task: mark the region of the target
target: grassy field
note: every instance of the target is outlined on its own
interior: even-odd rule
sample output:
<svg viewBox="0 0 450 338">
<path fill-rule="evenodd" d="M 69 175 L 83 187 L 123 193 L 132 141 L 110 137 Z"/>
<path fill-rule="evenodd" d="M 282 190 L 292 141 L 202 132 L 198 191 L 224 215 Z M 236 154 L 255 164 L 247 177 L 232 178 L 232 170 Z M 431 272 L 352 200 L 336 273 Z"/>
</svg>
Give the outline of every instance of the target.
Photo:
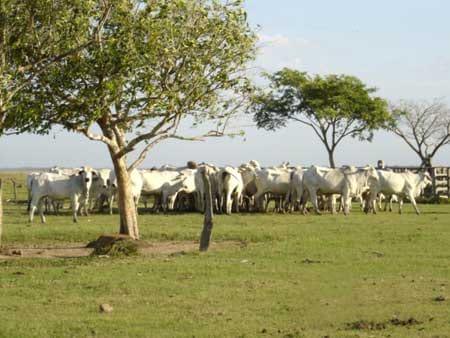
<svg viewBox="0 0 450 338">
<path fill-rule="evenodd" d="M 213 240 L 223 245 L 205 254 L 190 252 L 121 258 L 98 257 L 55 259 L 20 259 L 0 261 L 0 337 L 305 337 L 450 337 L 450 205 L 419 205 L 424 214 L 416 216 L 408 203 L 401 216 L 396 213 L 363 214 L 355 209 L 348 218 L 342 215 L 304 216 L 299 215 L 249 214 L 216 217 Z M 102 234 L 118 231 L 118 216 L 96 215 L 80 218 L 80 224 L 72 224 L 69 212 L 61 216 L 49 216 L 46 224 L 27 225 L 26 204 L 5 203 L 3 246 L 8 247 L 26 247 L 65 246 L 88 242 Z M 196 214 L 167 215 L 139 215 L 142 239 L 153 242 L 198 240 L 203 216 Z M 112 304 L 114 311 L 108 314 L 98 312 L 101 303 Z M 4 201 L 12 198 L 9 183 L 4 190 Z M 13 177 L 22 181 L 23 175 L 2 173 L 0 177 Z M 22 187 L 18 199 L 26 198 Z"/>
</svg>

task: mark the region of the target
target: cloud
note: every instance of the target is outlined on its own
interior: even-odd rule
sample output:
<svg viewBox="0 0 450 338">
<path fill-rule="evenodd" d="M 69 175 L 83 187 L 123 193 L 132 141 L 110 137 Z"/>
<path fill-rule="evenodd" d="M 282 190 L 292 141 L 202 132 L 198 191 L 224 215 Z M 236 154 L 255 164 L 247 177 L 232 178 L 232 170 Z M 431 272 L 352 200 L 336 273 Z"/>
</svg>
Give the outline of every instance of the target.
<svg viewBox="0 0 450 338">
<path fill-rule="evenodd" d="M 262 33 L 258 35 L 259 39 L 258 48 L 258 55 L 255 63 L 257 67 L 267 71 L 275 71 L 286 67 L 298 69 L 304 69 L 305 65 L 303 61 L 302 54 L 310 44 L 310 41 L 301 37 L 292 37 L 281 34 L 264 34 Z"/>
</svg>

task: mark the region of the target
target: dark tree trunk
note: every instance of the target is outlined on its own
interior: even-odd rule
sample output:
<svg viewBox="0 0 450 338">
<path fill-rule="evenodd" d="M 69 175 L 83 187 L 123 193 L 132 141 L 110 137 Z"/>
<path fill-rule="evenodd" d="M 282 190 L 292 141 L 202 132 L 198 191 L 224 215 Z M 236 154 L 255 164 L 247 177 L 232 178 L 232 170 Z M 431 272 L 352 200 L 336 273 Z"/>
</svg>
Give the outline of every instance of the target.
<svg viewBox="0 0 450 338">
<path fill-rule="evenodd" d="M 201 168 L 202 177 L 205 189 L 205 209 L 203 230 L 201 234 L 200 245 L 200 251 L 207 251 L 209 247 L 212 233 L 213 223 L 213 206 L 212 199 L 211 184 L 208 169 L 205 167 Z"/>
<path fill-rule="evenodd" d="M 431 168 L 432 166 L 432 158 L 430 157 L 421 156 L 421 162 L 422 160 L 421 167 L 424 168 Z"/>
<path fill-rule="evenodd" d="M 130 176 L 128 172 L 126 162 L 124 157 L 117 159 L 113 157 L 112 158 L 117 180 L 118 198 L 118 206 L 120 217 L 120 229 L 119 233 L 130 236 L 133 239 L 139 239 L 139 234 L 136 207 L 132 194 Z"/>
<path fill-rule="evenodd" d="M 335 168 L 334 151 L 335 150 L 331 150 L 327 149 L 328 153 L 329 160 L 329 164 L 331 168 Z"/>
</svg>

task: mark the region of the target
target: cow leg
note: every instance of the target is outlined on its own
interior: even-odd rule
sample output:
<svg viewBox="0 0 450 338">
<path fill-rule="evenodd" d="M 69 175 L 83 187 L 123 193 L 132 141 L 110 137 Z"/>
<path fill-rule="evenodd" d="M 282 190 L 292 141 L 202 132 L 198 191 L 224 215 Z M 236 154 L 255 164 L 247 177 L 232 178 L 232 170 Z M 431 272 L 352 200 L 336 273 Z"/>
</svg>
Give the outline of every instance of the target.
<svg viewBox="0 0 450 338">
<path fill-rule="evenodd" d="M 240 209 L 241 195 L 242 194 L 236 193 L 235 196 L 235 212 L 238 213 L 239 213 Z"/>
<path fill-rule="evenodd" d="M 72 205 L 73 221 L 75 223 L 79 222 L 77 216 L 80 205 L 78 196 L 74 196 L 71 201 Z"/>
<path fill-rule="evenodd" d="M 377 213 L 377 199 L 378 193 L 376 192 L 370 192 L 370 195 L 366 210 L 365 209 L 366 214 L 370 212 L 370 208 L 372 209 L 372 213 L 375 214 Z"/>
<path fill-rule="evenodd" d="M 84 214 L 85 216 L 89 216 L 89 200 L 85 199 L 84 200 L 82 203 L 83 203 L 83 208 Z"/>
<path fill-rule="evenodd" d="M 332 215 L 336 214 L 336 199 L 334 194 L 332 195 L 330 195 L 328 199 L 328 204 Z M 339 209 L 341 207 L 340 205 Z"/>
<path fill-rule="evenodd" d="M 31 202 L 30 203 L 29 220 L 30 223 L 32 223 L 34 218 L 34 214 L 40 201 L 33 198 Z"/>
<path fill-rule="evenodd" d="M 318 204 L 317 192 L 315 190 L 311 189 L 312 190 L 309 190 L 310 199 L 316 213 L 316 214 L 321 215 L 321 213 L 319 209 Z"/>
<path fill-rule="evenodd" d="M 341 196 L 341 201 L 343 204 L 343 212 L 345 216 L 349 215 L 350 207 L 352 198 L 348 196 Z"/>
<path fill-rule="evenodd" d="M 399 214 L 402 214 L 403 201 L 403 197 L 400 197 L 399 200 Z"/>
<path fill-rule="evenodd" d="M 114 194 L 111 194 L 109 201 L 109 212 L 111 216 L 113 213 L 113 208 L 114 198 Z"/>
<path fill-rule="evenodd" d="M 43 202 L 42 198 L 38 203 L 38 209 L 41 221 L 41 223 L 46 223 L 46 219 L 44 215 Z"/>
<path fill-rule="evenodd" d="M 31 203 L 32 195 L 31 197 L 31 192 L 29 189 L 28 194 L 28 199 L 27 208 L 27 212 L 30 212 L 31 207 Z"/>
<path fill-rule="evenodd" d="M 414 208 L 417 215 L 420 215 L 420 211 L 419 210 L 416 202 L 414 197 L 410 192 L 409 197 L 409 198 Z"/>
<path fill-rule="evenodd" d="M 393 210 L 393 197 L 391 196 L 389 200 L 389 212 L 392 212 Z"/>
<path fill-rule="evenodd" d="M 225 198 L 225 206 L 226 214 L 230 215 L 232 211 L 232 204 L 233 202 L 231 192 L 227 191 Z"/>
</svg>

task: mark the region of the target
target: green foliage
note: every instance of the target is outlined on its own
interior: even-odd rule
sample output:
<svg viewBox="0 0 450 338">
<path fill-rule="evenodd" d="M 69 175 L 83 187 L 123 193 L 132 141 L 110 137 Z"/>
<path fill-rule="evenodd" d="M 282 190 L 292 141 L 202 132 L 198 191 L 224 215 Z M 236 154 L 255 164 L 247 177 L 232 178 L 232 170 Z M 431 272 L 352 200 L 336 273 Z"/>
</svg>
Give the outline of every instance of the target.
<svg viewBox="0 0 450 338">
<path fill-rule="evenodd" d="M 361 140 L 371 140 L 375 129 L 386 127 L 392 120 L 387 108 L 387 102 L 381 98 L 372 96 L 377 89 L 368 87 L 356 77 L 344 75 L 311 76 L 306 73 L 288 69 L 284 69 L 274 74 L 264 74 L 270 82 L 270 90 L 260 90 L 258 94 L 254 96 L 252 110 L 257 127 L 269 130 L 274 130 L 284 127 L 291 121 L 296 121 L 312 127 L 325 146 L 331 154 L 338 144 L 347 136 L 357 137 Z"/>
<path fill-rule="evenodd" d="M 92 33 L 95 29 L 95 22 L 99 22 L 99 16 L 103 13 L 101 8 L 96 1 L 48 0 L 37 1 L 3 0 L 0 3 L 0 135 L 8 130 L 23 131 L 40 127 L 42 123 L 41 112 L 46 107 L 46 101 L 34 102 L 34 105 L 23 104 L 27 101 L 31 102 L 37 98 L 29 93 L 29 88 L 37 86 L 36 77 L 41 74 L 50 66 L 63 61 L 65 56 L 75 53 L 92 41 Z M 90 34 L 82 34 L 88 26 L 92 29 Z M 94 20 L 90 25 L 84 18 L 90 17 Z M 49 126 L 44 124 L 44 128 L 38 128 L 44 131 Z"/>
<path fill-rule="evenodd" d="M 228 2 L 203 0 L 199 1 L 175 1 L 155 0 L 143 1 L 119 0 L 113 2 L 110 14 L 96 44 L 91 44 L 80 53 L 67 57 L 63 64 L 56 64 L 38 77 L 34 86 L 28 88 L 30 95 L 21 102 L 33 110 L 40 111 L 44 121 L 60 124 L 73 131 L 87 128 L 102 118 L 128 132 L 135 132 L 139 128 L 148 130 L 147 121 L 155 119 L 172 123 L 188 114 L 201 121 L 210 118 L 216 118 L 218 113 L 219 93 L 240 90 L 249 84 L 242 72 L 248 60 L 253 59 L 255 36 L 249 28 L 240 0 Z M 89 34 L 89 26 L 84 24 L 82 34 L 85 40 Z M 93 19 L 87 15 L 79 20 L 85 23 Z"/>
</svg>

